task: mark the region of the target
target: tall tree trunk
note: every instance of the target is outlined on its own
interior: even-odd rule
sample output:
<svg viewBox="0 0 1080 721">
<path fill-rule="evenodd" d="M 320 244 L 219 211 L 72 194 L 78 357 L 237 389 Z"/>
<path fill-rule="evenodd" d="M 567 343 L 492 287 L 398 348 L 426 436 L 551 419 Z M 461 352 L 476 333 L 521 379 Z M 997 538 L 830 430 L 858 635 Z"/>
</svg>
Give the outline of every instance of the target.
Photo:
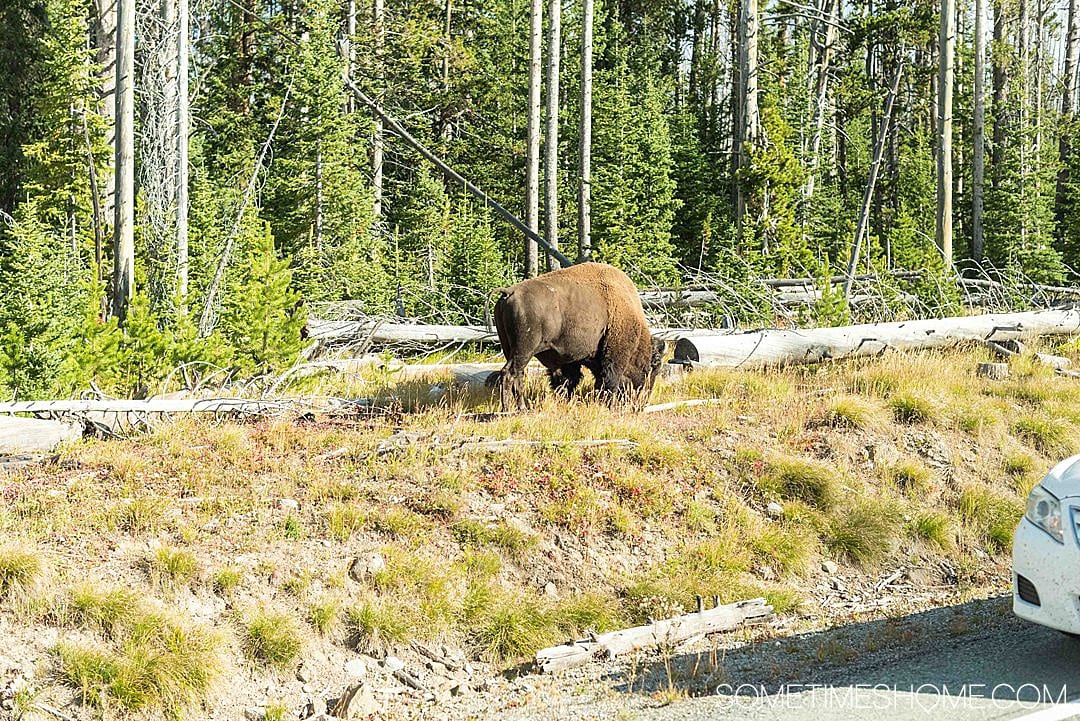
<svg viewBox="0 0 1080 721">
<path fill-rule="evenodd" d="M 845 280 L 843 286 L 844 295 L 849 296 L 853 280 L 856 273 L 863 237 L 868 233 L 870 209 L 886 138 L 890 131 L 889 127 L 903 71 L 903 55 L 899 55 L 894 76 L 881 120 L 866 187 L 865 187 L 861 211 L 852 246 Z"/>
<path fill-rule="evenodd" d="M 529 37 L 530 49 L 528 86 L 527 147 L 526 172 L 526 226 L 535 233 L 539 233 L 539 179 L 541 103 L 542 27 L 543 0 L 531 0 L 530 9 L 530 33 Z M 535 238 L 526 235 L 524 243 L 524 277 L 529 278 L 538 274 L 538 245 Z"/>
<path fill-rule="evenodd" d="M 742 168 L 749 164 L 751 150 L 757 146 L 760 136 L 760 123 L 758 105 L 758 29 L 759 17 L 757 0 L 742 0 L 739 22 L 741 67 L 740 80 L 741 99 L 740 126 L 738 136 L 739 146 L 737 150 L 739 160 L 738 167 Z M 741 229 L 745 209 L 746 200 L 740 183 L 736 183 L 736 216 Z M 763 251 L 768 252 L 769 248 L 763 245 Z M 768 242 L 763 235 L 763 244 Z"/>
<path fill-rule="evenodd" d="M 731 139 L 730 172 L 731 180 L 730 197 L 732 206 L 736 207 L 737 221 L 741 228 L 741 216 L 738 212 L 741 197 L 737 175 L 742 163 L 743 143 L 743 120 L 745 88 L 743 63 L 744 51 L 743 33 L 741 26 L 743 0 L 732 0 L 734 7 L 729 17 L 729 35 L 734 40 L 731 44 L 729 105 L 731 125 L 730 135 Z"/>
<path fill-rule="evenodd" d="M 442 75 L 443 91 L 449 91 L 449 66 L 451 47 L 452 0 L 445 0 L 444 25 L 444 41 L 445 45 L 442 60 Z"/>
<path fill-rule="evenodd" d="M 593 0 L 582 0 L 581 88 L 579 130 L 578 247 L 578 260 L 588 260 L 591 256 L 591 145 L 592 123 L 592 98 Z M 700 41 L 695 34 L 695 49 Z M 696 93 L 692 93 L 692 102 L 696 102 Z M 698 0 L 698 7 L 703 7 L 701 1 Z"/>
<path fill-rule="evenodd" d="M 993 169 L 991 181 L 993 190 L 997 190 L 1000 184 L 1004 158 L 1005 137 L 1007 122 L 1008 87 L 1009 83 L 1008 68 L 1008 60 L 1002 51 L 1005 44 L 1007 31 L 1007 0 L 994 0 L 992 5 L 994 12 L 992 58 L 992 82 L 993 86 L 992 105 L 993 124 L 992 135 L 991 165 Z"/>
<path fill-rule="evenodd" d="M 813 52 L 817 65 L 812 96 L 815 100 L 813 128 L 808 150 L 811 166 L 803 190 L 804 197 L 809 198 L 813 195 L 819 160 L 821 144 L 825 126 L 828 84 L 832 51 L 837 41 L 838 29 L 838 20 L 837 16 L 838 0 L 822 0 L 820 9 L 825 19 L 823 45 Z M 816 35 L 811 35 L 811 49 L 818 41 Z"/>
<path fill-rule="evenodd" d="M 1019 171 L 1019 185 L 1020 197 L 1026 197 L 1028 169 L 1028 143 L 1030 90 L 1029 83 L 1029 31 L 1028 0 L 1019 0 L 1018 25 L 1019 76 L 1020 95 L 1017 105 L 1019 112 L 1019 156 L 1020 160 Z M 1020 247 L 1027 248 L 1027 237 L 1028 221 L 1026 213 L 1020 213 Z"/>
<path fill-rule="evenodd" d="M 952 231 L 952 117 L 953 73 L 955 33 L 955 16 L 953 0 L 942 0 L 940 18 L 938 91 L 937 96 L 938 151 L 937 166 L 937 210 L 936 239 L 947 269 L 952 265 Z"/>
<path fill-rule="evenodd" d="M 544 177 L 545 185 L 545 237 L 550 247 L 558 249 L 558 136 L 560 97 L 559 88 L 561 41 L 561 0 L 549 0 L 548 9 L 548 57 L 546 87 L 547 113 L 546 120 Z M 559 262 L 549 254 L 547 258 L 548 271 L 559 268 Z"/>
<path fill-rule="evenodd" d="M 986 53 L 985 32 L 985 0 L 975 0 L 973 100 L 973 172 L 972 199 L 972 256 L 975 261 L 981 262 L 984 253 L 983 206 L 983 192 L 985 169 L 985 109 L 984 86 Z"/>
<path fill-rule="evenodd" d="M 105 122 L 105 141 L 109 147 L 115 147 L 116 91 L 116 52 L 117 0 L 95 0 L 96 13 L 94 28 L 96 51 L 96 62 L 100 70 L 100 104 L 98 110 Z M 112 218 L 115 211 L 115 173 L 105 173 L 102 191 L 101 210 L 103 218 Z"/>
<path fill-rule="evenodd" d="M 383 181 L 384 163 L 384 131 L 382 119 L 376 116 L 374 123 L 371 160 L 372 166 L 373 206 L 373 212 L 376 218 L 380 218 L 383 213 L 383 201 L 384 185 Z M 377 74 L 380 93 L 382 90 L 382 84 L 385 80 L 385 47 L 384 0 L 373 0 L 372 13 Z"/>
<path fill-rule="evenodd" d="M 1077 73 L 1080 62 L 1080 0 L 1069 0 L 1065 38 L 1065 58 L 1063 70 L 1063 86 L 1061 104 L 1062 122 L 1064 129 L 1059 138 L 1059 167 L 1056 186 L 1055 209 L 1057 231 L 1059 239 L 1063 239 L 1068 209 L 1066 205 L 1070 158 L 1072 150 L 1071 136 L 1076 132 L 1074 123 L 1078 100 L 1078 86 L 1080 82 Z"/>
<path fill-rule="evenodd" d="M 357 30 L 357 7 L 356 0 L 348 0 L 346 12 L 346 36 L 344 42 L 344 61 L 342 72 L 346 85 L 352 78 L 352 74 L 356 59 L 355 38 Z M 347 94 L 345 104 L 346 113 L 356 112 L 356 100 L 351 94 Z"/>
<path fill-rule="evenodd" d="M 114 265 L 112 299 L 112 314 L 123 320 L 134 292 L 134 147 L 135 0 L 117 0 L 116 53 L 116 122 L 115 145 L 115 179 L 116 195 L 114 229 Z"/>
<path fill-rule="evenodd" d="M 190 125 L 189 72 L 190 0 L 178 0 L 177 79 L 177 152 L 176 230 L 177 276 L 177 293 L 181 313 L 185 313 L 189 289 L 189 249 L 188 239 L 189 195 L 188 140 Z"/>
</svg>

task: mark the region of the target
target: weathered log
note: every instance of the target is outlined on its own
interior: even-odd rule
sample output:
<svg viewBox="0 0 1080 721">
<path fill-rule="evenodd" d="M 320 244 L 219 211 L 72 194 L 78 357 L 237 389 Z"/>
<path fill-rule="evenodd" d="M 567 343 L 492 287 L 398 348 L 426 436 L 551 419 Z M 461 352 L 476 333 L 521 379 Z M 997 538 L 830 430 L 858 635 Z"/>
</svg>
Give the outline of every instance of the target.
<svg viewBox="0 0 1080 721">
<path fill-rule="evenodd" d="M 0 414 L 10 414 L 19 413 L 61 415 L 95 413 L 227 413 L 258 414 L 285 409 L 291 406 L 288 402 L 232 398 L 206 398 L 202 399 L 160 399 L 138 400 L 115 399 L 101 400 L 43 400 L 8 402 L 0 403 Z"/>
<path fill-rule="evenodd" d="M 0 454 L 30 454 L 50 451 L 63 442 L 76 440 L 82 437 L 84 430 L 82 424 L 77 423 L 16 417 L 0 417 Z"/>
<path fill-rule="evenodd" d="M 705 611 L 699 598 L 699 611 L 646 625 L 607 633 L 549 648 L 537 652 L 535 662 L 537 668 L 542 672 L 552 672 L 578 666 L 597 658 L 613 658 L 626 653 L 649 647 L 676 644 L 698 636 L 730 630 L 746 623 L 763 621 L 772 615 L 772 607 L 766 604 L 764 599 L 758 598 L 733 604 L 719 606 Z"/>
<path fill-rule="evenodd" d="M 911 321 L 801 330 L 769 330 L 719 336 L 703 336 L 681 339 L 676 343 L 674 361 L 704 366 L 755 368 L 878 355 L 889 349 L 897 350 L 943 348 L 954 346 L 964 341 L 995 341 L 1053 335 L 1070 335 L 1080 332 L 1080 310 L 1048 310 L 1009 314 L 994 314 L 966 317 Z"/>
<path fill-rule="evenodd" d="M 707 405 L 716 405 L 725 402 L 723 399 L 694 399 L 690 400 L 685 400 L 649 405 L 642 409 L 642 412 L 647 414 L 661 412 L 680 408 Z"/>
<path fill-rule="evenodd" d="M 1009 368 L 1008 363 L 979 363 L 976 370 L 977 376 L 995 380 L 1001 380 L 1006 379 L 1009 375 Z"/>
</svg>

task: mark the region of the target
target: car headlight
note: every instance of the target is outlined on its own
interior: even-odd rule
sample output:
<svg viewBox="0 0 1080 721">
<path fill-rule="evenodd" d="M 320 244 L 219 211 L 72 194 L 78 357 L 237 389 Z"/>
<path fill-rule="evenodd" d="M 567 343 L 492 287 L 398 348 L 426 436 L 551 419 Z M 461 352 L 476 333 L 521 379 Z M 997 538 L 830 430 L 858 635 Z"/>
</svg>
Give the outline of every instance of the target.
<svg viewBox="0 0 1080 721">
<path fill-rule="evenodd" d="M 1029 521 L 1043 530 L 1059 543 L 1063 543 L 1063 528 L 1060 504 L 1057 498 L 1040 486 L 1035 486 L 1027 500 L 1025 516 Z"/>
</svg>

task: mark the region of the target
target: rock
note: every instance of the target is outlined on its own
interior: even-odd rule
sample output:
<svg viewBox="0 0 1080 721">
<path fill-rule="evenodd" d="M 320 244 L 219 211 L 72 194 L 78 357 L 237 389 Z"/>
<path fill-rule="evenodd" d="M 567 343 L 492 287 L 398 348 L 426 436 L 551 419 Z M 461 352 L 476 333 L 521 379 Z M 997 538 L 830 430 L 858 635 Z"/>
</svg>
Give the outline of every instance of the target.
<svg viewBox="0 0 1080 721">
<path fill-rule="evenodd" d="M 773 568 L 768 565 L 761 565 L 758 570 L 760 575 L 762 579 L 768 581 L 772 581 L 776 579 L 777 575 Z"/>
<path fill-rule="evenodd" d="M 434 693 L 434 699 L 435 703 L 440 704 L 448 702 L 453 695 L 450 687 L 444 687 L 436 690 Z"/>
<path fill-rule="evenodd" d="M 349 567 L 349 574 L 350 578 L 358 583 L 364 583 L 386 567 L 385 559 L 378 553 L 374 553 L 366 557 L 358 557 L 353 560 Z"/>
<path fill-rule="evenodd" d="M 821 567 L 824 572 L 831 575 L 837 573 L 838 569 L 838 565 L 833 561 L 829 560 L 822 561 Z"/>
<path fill-rule="evenodd" d="M 360 678 L 366 675 L 367 671 L 367 665 L 363 659 L 357 658 L 349 660 L 344 667 L 347 674 L 351 677 L 356 678 Z"/>
<path fill-rule="evenodd" d="M 362 684 L 354 684 L 347 689 L 343 695 L 332 704 L 328 704 L 330 717 L 340 719 L 366 718 L 380 711 L 381 706 L 371 691 Z"/>
<path fill-rule="evenodd" d="M 266 715 L 264 707 L 249 707 L 244 710 L 243 714 L 246 721 L 265 721 Z"/>
<path fill-rule="evenodd" d="M 544 586 L 544 594 L 549 597 L 557 597 L 557 589 L 554 583 L 549 580 Z"/>
<path fill-rule="evenodd" d="M 450 691 L 453 696 L 462 696 L 468 693 L 470 689 L 468 683 L 464 681 L 459 681 L 454 683 L 450 687 Z"/>
<path fill-rule="evenodd" d="M 773 518 L 782 518 L 784 514 L 784 510 L 783 506 L 775 502 L 770 502 L 766 508 L 766 514 Z"/>
<path fill-rule="evenodd" d="M 441 662 L 435 661 L 428 661 L 426 667 L 433 673 L 441 675 L 447 675 L 447 666 Z"/>
<path fill-rule="evenodd" d="M 405 668 L 405 664 L 402 660 L 394 656 L 387 656 L 382 663 L 384 669 L 390 673 L 394 673 Z"/>
<path fill-rule="evenodd" d="M 294 511 L 298 511 L 299 507 L 299 503 L 297 500 L 289 498 L 282 498 L 277 500 L 276 505 L 279 510 Z"/>
<path fill-rule="evenodd" d="M 297 670 L 296 675 L 297 680 L 303 683 L 309 683 L 314 677 L 313 669 L 306 663 L 302 663 Z"/>
</svg>

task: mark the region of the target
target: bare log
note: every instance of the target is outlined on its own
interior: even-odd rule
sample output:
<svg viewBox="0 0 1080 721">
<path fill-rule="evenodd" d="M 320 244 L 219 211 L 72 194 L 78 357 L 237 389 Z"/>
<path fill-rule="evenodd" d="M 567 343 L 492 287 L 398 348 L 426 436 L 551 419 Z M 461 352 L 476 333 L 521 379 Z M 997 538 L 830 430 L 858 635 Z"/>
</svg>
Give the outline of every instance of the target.
<svg viewBox="0 0 1080 721">
<path fill-rule="evenodd" d="M 1048 310 L 1009 314 L 999 314 L 800 330 L 768 330 L 736 334 L 682 338 L 676 343 L 674 361 L 702 366 L 756 368 L 879 355 L 888 349 L 901 350 L 952 347 L 964 341 L 1002 341 L 1050 335 L 1071 335 L 1080 332 L 1080 310 Z"/>
<path fill-rule="evenodd" d="M 763 621 L 772 615 L 772 607 L 766 604 L 764 599 L 759 598 L 704 610 L 699 598 L 699 611 L 643 626 L 598 635 L 591 638 L 541 650 L 536 655 L 536 667 L 542 672 L 552 672 L 578 666 L 597 658 L 611 658 L 644 648 L 665 645 L 672 645 L 698 636 L 730 630 L 746 623 Z"/>
<path fill-rule="evenodd" d="M 647 414 L 688 407 L 707 405 L 715 405 L 727 402 L 722 399 L 693 399 L 691 400 L 685 400 L 649 405 L 644 408 L 642 412 Z"/>
<path fill-rule="evenodd" d="M 0 417 L 0 454 L 30 454 L 50 451 L 63 442 L 77 440 L 82 437 L 84 429 L 82 424 L 69 422 L 16 417 Z"/>
</svg>

